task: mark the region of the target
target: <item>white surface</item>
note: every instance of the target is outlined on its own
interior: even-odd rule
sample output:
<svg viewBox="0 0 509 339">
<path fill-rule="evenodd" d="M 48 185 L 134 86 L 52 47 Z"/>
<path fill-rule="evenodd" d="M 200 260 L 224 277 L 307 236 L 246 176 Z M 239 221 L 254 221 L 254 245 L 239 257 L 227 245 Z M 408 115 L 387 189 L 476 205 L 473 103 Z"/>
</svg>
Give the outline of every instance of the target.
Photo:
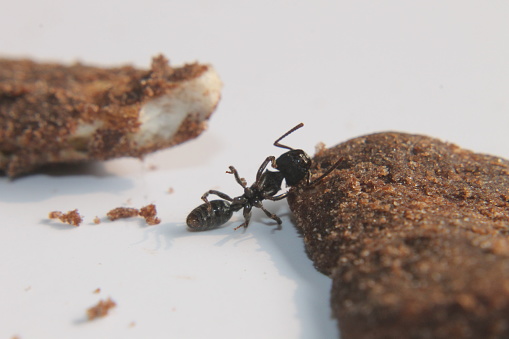
<svg viewBox="0 0 509 339">
<path fill-rule="evenodd" d="M 199 196 L 212 187 L 236 196 L 242 192 L 231 176 L 224 173 L 231 164 L 251 183 L 257 169 L 266 156 L 284 152 L 271 145 L 278 136 L 302 120 L 306 126 L 283 141 L 312 153 L 319 140 L 330 146 L 356 136 L 383 130 L 395 130 L 431 135 L 473 150 L 509 158 L 509 3 L 502 1 L 320 1 L 180 1 L 108 2 L 92 1 L 4 1 L 0 15 L 0 51 L 5 56 L 22 56 L 67 62 L 76 60 L 96 64 L 132 63 L 148 68 L 152 55 L 162 52 L 175 64 L 198 60 L 214 64 L 225 84 L 222 101 L 211 121 L 209 130 L 196 140 L 148 157 L 144 162 L 128 159 L 64 170 L 60 173 L 41 173 L 12 181 L 0 177 L 0 337 L 41 338 L 336 338 L 338 334 L 328 306 L 330 280 L 314 270 L 290 219 L 286 201 L 264 205 L 283 218 L 283 230 L 274 232 L 272 222 L 257 211 L 247 232 L 233 230 L 241 221 L 241 213 L 235 214 L 231 226 L 204 233 L 187 233 L 184 224 L 187 213 L 201 202 Z M 119 205 L 139 207 L 155 202 L 162 224 L 151 228 L 138 219 L 94 224 L 92 219 Z M 86 218 L 79 229 L 46 219 L 48 211 L 76 209 Z M 109 296 L 119 304 L 106 318 L 86 323 L 84 310 Z"/>
</svg>

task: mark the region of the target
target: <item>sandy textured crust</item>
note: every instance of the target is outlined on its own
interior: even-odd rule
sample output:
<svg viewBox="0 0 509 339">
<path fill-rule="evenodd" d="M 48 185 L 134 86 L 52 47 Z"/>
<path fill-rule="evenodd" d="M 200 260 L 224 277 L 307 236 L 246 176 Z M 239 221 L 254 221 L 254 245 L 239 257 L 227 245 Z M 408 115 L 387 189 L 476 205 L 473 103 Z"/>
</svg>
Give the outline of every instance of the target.
<svg viewBox="0 0 509 339">
<path fill-rule="evenodd" d="M 0 59 L 0 170 L 11 176 L 28 172 L 44 164 L 88 160 L 101 160 L 125 156 L 141 157 L 145 154 L 183 142 L 199 135 L 206 126 L 206 122 L 218 104 L 222 83 L 212 66 L 193 63 L 177 68 L 171 67 L 163 56 L 153 58 L 151 70 L 140 70 L 129 66 L 106 69 L 77 64 L 70 66 L 55 64 L 42 64 L 27 60 L 12 60 Z"/>
<path fill-rule="evenodd" d="M 338 159 L 344 157 L 339 167 L 317 187 L 307 189 L 300 187 L 291 191 L 288 200 L 298 226 L 302 230 L 307 250 L 318 269 L 333 278 L 331 302 L 343 339 L 386 338 L 509 338 L 509 162 L 499 158 L 474 153 L 429 137 L 396 133 L 381 133 L 353 139 L 327 150 L 322 150 L 315 156 L 313 174 L 319 175 Z"/>
</svg>

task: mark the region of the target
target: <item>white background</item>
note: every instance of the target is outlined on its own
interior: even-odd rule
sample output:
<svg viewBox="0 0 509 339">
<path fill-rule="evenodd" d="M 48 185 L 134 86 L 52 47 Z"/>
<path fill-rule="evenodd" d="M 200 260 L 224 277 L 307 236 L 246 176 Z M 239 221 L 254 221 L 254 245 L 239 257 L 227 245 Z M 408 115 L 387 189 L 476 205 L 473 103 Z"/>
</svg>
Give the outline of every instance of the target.
<svg viewBox="0 0 509 339">
<path fill-rule="evenodd" d="M 211 187 L 238 196 L 242 190 L 225 171 L 233 164 L 250 184 L 264 157 L 284 152 L 271 145 L 277 137 L 301 121 L 306 126 L 285 139 L 285 143 L 313 154 L 315 145 L 321 140 L 330 146 L 360 135 L 388 129 L 434 136 L 472 150 L 509 158 L 509 3 L 505 1 L 203 1 L 52 1 L 2 1 L 0 8 L 0 53 L 5 57 L 30 57 L 38 60 L 113 65 L 130 63 L 147 69 L 152 56 L 163 52 L 174 65 L 196 61 L 214 64 L 224 83 L 223 98 L 205 133 L 197 139 L 147 157 L 144 161 L 125 159 L 42 172 L 12 181 L 0 176 L 0 337 L 41 338 L 333 338 L 339 337 L 328 304 L 330 280 L 315 270 L 291 221 L 286 201 L 264 205 L 283 218 L 283 231 L 273 231 L 274 223 L 257 210 L 247 231 L 232 231 L 243 219 L 239 212 L 227 227 L 204 233 L 188 233 L 183 222 L 190 210 L 201 203 L 200 195 Z M 117 206 L 139 207 L 155 202 L 162 224 L 152 227 L 137 219 L 106 222 L 104 213 Z M 108 296 L 119 304 L 106 318 L 87 323 L 85 310 Z M 46 219 L 50 210 L 66 211 L 77 208 L 86 220 L 77 228 Z M 104 220 L 100 225 L 92 224 L 96 215 Z"/>
</svg>

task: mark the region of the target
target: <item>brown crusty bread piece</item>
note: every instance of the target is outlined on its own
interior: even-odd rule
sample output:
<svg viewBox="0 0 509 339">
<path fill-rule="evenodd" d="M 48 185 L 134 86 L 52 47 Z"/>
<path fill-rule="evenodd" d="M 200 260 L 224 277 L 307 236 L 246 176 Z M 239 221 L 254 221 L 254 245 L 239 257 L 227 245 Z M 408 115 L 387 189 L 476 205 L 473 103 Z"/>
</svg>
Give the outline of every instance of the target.
<svg viewBox="0 0 509 339">
<path fill-rule="evenodd" d="M 154 58 L 150 70 L 142 70 L 127 66 L 116 68 L 100 68 L 76 64 L 69 66 L 22 60 L 0 59 L 0 170 L 11 176 L 26 173 L 44 164 L 91 160 L 102 160 L 126 156 L 141 157 L 148 153 L 184 142 L 199 135 L 206 127 L 206 122 L 218 104 L 222 83 L 212 66 L 195 63 L 176 68 L 170 66 L 167 59 L 161 55 Z"/>
<path fill-rule="evenodd" d="M 343 159 L 340 166 L 315 187 L 301 186 L 291 190 L 288 200 L 298 228 L 303 234 L 306 247 L 317 269 L 333 279 L 331 302 L 334 316 L 338 319 L 342 339 L 407 338 L 509 338 L 509 161 L 491 156 L 474 153 L 430 137 L 397 133 L 379 133 L 350 140 L 329 149 L 321 149 L 315 157 L 312 172 L 316 178 L 339 159 Z"/>
</svg>

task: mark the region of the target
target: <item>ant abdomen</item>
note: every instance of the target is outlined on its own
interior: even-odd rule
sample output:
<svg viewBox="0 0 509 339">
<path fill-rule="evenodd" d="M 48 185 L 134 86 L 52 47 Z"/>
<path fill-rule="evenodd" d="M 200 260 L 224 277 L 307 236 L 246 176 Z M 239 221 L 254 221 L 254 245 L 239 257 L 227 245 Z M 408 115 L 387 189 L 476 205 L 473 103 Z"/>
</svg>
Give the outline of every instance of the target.
<svg viewBox="0 0 509 339">
<path fill-rule="evenodd" d="M 210 205 L 206 203 L 202 204 L 191 211 L 187 218 L 186 223 L 190 231 L 203 231 L 216 228 L 226 223 L 231 218 L 233 213 L 230 202 L 223 200 L 210 200 Z"/>
</svg>

